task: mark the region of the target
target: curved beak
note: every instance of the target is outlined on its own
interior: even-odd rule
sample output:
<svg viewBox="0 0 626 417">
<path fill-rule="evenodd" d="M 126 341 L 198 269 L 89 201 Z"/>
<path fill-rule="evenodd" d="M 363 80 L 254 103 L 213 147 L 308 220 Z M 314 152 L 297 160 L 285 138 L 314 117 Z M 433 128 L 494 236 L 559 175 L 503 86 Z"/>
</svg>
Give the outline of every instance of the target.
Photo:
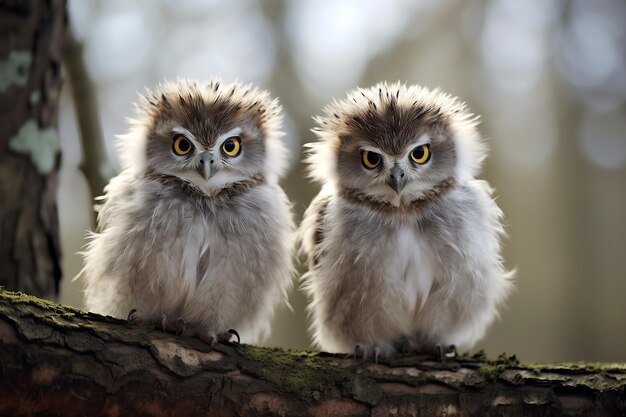
<svg viewBox="0 0 626 417">
<path fill-rule="evenodd" d="M 401 167 L 397 163 L 391 168 L 389 177 L 387 183 L 398 195 L 406 184 L 406 177 L 404 172 Z"/>
<path fill-rule="evenodd" d="M 197 169 L 198 173 L 203 177 L 206 182 L 216 173 L 216 168 L 214 162 L 213 155 L 207 151 L 202 155 L 200 160 L 200 164 Z"/>
</svg>

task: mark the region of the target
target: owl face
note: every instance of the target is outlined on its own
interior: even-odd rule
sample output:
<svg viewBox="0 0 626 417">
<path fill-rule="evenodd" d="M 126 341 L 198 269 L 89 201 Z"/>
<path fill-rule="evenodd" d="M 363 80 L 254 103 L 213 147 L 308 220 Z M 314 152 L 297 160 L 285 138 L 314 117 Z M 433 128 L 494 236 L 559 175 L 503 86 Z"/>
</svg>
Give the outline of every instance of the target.
<svg viewBox="0 0 626 417">
<path fill-rule="evenodd" d="M 346 99 L 334 103 L 325 108 L 325 116 L 317 118 L 318 128 L 314 130 L 321 140 L 311 145 L 312 151 L 308 160 L 312 176 L 325 183 L 331 183 L 339 189 L 357 192 L 374 200 L 397 203 L 413 201 L 443 181 L 465 179 L 473 176 L 478 169 L 486 151 L 475 129 L 476 120 L 466 109 L 464 104 L 445 94 L 415 86 L 409 87 L 398 84 L 390 85 L 383 83 L 369 89 L 353 91 Z"/>
<path fill-rule="evenodd" d="M 258 126 L 253 123 L 233 119 L 233 123 L 219 125 L 205 118 L 202 123 L 194 123 L 194 120 L 202 121 L 202 119 L 182 119 L 168 117 L 160 123 L 147 145 L 146 154 L 148 165 L 157 173 L 178 177 L 192 184 L 210 195 L 230 184 L 250 179 L 263 174 L 267 155 L 264 137 Z"/>
<path fill-rule="evenodd" d="M 413 200 L 419 197 L 424 191 L 432 189 L 435 185 L 454 175 L 455 159 L 454 145 L 444 131 L 433 127 L 408 124 L 396 129 L 382 130 L 375 135 L 354 131 L 352 135 L 340 137 L 336 168 L 338 187 L 357 191 L 385 201 L 400 200 Z"/>
<path fill-rule="evenodd" d="M 130 162 L 144 169 L 148 168 L 154 173 L 177 177 L 195 186 L 208 195 L 212 195 L 231 184 L 260 177 L 271 179 L 281 174 L 285 162 L 285 149 L 280 140 L 280 107 L 267 93 L 241 84 L 223 85 L 218 79 L 205 84 L 185 80 L 174 83 L 162 84 L 139 103 L 139 118 L 134 121 L 133 138 L 124 138 L 125 142 L 135 140 L 142 145 L 133 152 L 144 157 Z"/>
</svg>

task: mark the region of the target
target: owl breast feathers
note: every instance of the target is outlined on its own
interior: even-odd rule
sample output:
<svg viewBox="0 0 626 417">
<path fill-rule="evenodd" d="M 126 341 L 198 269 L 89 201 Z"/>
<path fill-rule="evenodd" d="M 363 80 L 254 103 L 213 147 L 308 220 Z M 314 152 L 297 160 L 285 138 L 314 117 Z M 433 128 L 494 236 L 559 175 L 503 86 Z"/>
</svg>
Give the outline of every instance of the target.
<svg viewBox="0 0 626 417">
<path fill-rule="evenodd" d="M 161 85 L 141 99 L 129 133 L 119 138 L 118 151 L 124 170 L 109 183 L 99 211 L 97 233 L 92 234 L 84 252 L 85 266 L 83 272 L 87 308 L 96 312 L 126 319 L 131 309 L 136 311 L 132 318 L 167 328 L 173 327 L 197 335 L 211 343 L 228 338 L 228 330 L 232 328 L 239 330 L 244 341 L 256 341 L 267 335 L 275 308 L 284 301 L 292 276 L 291 248 L 293 227 L 289 201 L 277 181 L 286 166 L 286 151 L 280 139 L 280 106 L 266 92 L 236 83 L 228 86 L 215 79 L 206 83 L 180 81 Z"/>
<path fill-rule="evenodd" d="M 482 337 L 512 287 L 511 274 L 505 271 L 500 254 L 501 220 L 502 214 L 491 196 L 491 189 L 486 182 L 475 179 L 486 153 L 486 148 L 476 129 L 477 120 L 460 101 L 443 93 L 416 86 L 383 83 L 368 89 L 357 89 L 324 109 L 324 115 L 316 119 L 318 141 L 310 145 L 308 161 L 311 176 L 322 185 L 322 190 L 307 209 L 300 230 L 301 246 L 309 261 L 309 270 L 302 279 L 311 301 L 310 310 L 314 340 L 322 349 L 337 352 L 352 352 L 365 356 L 389 355 L 399 350 L 427 352 L 449 346 L 470 347 Z"/>
</svg>

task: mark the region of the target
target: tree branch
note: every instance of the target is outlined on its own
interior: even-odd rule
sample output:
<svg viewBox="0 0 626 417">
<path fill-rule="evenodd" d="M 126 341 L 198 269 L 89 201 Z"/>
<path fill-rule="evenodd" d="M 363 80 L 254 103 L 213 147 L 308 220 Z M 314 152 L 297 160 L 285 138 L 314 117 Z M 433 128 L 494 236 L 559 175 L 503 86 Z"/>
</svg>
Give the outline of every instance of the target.
<svg viewBox="0 0 626 417">
<path fill-rule="evenodd" d="M 96 89 L 87 70 L 83 56 L 83 44 L 76 39 L 71 30 L 68 30 L 66 41 L 66 51 L 65 62 L 69 75 L 69 80 L 81 139 L 83 158 L 80 168 L 85 176 L 91 193 L 91 204 L 98 197 L 103 194 L 103 190 L 110 178 L 115 175 L 115 170 L 110 163 L 105 149 Z M 91 222 L 93 228 L 96 224 L 96 212 L 91 209 Z"/>
<path fill-rule="evenodd" d="M 401 356 L 376 364 L 324 353 L 298 352 L 244 345 L 220 344 L 211 353 L 207 345 L 196 339 L 173 336 L 150 328 L 130 326 L 123 321 L 86 312 L 22 294 L 0 291 L 0 415 L 53 415 L 76 416 L 83 415 L 254 416 L 258 415 L 315 416 L 377 416 L 400 415 L 516 416 L 600 415 L 625 415 L 626 364 L 582 364 L 522 365 L 513 357 L 489 361 L 482 354 L 461 357 L 445 364 L 424 356 Z"/>
</svg>

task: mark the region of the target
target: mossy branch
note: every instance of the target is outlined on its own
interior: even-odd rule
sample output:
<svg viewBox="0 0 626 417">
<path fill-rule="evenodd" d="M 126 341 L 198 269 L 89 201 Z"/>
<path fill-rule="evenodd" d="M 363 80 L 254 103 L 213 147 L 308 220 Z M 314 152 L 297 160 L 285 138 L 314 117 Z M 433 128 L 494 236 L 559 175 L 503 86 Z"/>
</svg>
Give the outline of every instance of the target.
<svg viewBox="0 0 626 417">
<path fill-rule="evenodd" d="M 621 415 L 625 413 L 626 364 L 573 364 L 525 365 L 506 355 L 490 361 L 481 353 L 444 363 L 422 356 L 400 356 L 375 364 L 324 353 L 297 352 L 243 345 L 219 344 L 214 351 L 197 339 L 173 336 L 150 328 L 132 326 L 123 321 L 86 312 L 22 294 L 0 290 L 0 416 L 53 415 L 76 416 L 80 415 L 257 416 L 357 416 L 420 415 L 497 416 Z"/>
</svg>

